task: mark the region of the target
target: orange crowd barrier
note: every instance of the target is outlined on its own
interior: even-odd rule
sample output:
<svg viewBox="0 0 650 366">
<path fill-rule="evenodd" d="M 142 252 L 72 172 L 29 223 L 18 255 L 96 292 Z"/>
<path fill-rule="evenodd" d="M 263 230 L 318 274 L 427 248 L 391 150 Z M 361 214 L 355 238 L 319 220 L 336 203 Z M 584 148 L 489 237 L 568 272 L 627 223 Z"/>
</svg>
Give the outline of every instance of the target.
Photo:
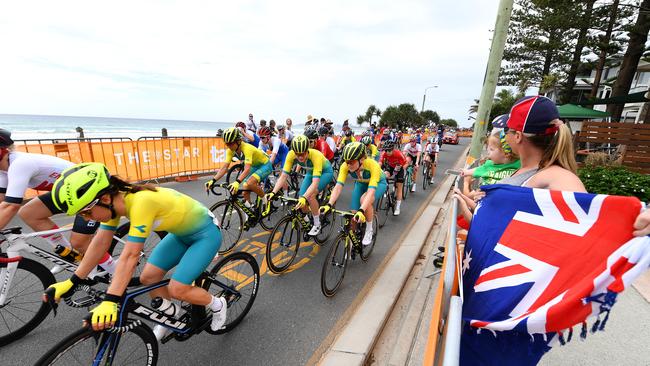
<svg viewBox="0 0 650 366">
<path fill-rule="evenodd" d="M 16 149 L 20 151 L 52 155 L 77 163 L 94 161 L 104 163 L 112 174 L 116 174 L 130 181 L 146 181 L 162 178 L 212 172 L 218 170 L 225 162 L 225 145 L 220 137 L 144 137 L 137 140 L 125 138 L 62 139 L 58 140 L 28 140 L 16 141 Z"/>
</svg>

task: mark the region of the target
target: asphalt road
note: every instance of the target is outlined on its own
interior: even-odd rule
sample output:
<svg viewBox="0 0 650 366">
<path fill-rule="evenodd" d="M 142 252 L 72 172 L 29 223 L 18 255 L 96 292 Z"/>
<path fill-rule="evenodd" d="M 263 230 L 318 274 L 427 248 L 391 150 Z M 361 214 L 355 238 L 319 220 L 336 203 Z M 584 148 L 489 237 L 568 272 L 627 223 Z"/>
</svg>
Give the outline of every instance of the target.
<svg viewBox="0 0 650 366">
<path fill-rule="evenodd" d="M 228 334 L 215 336 L 203 333 L 184 342 L 171 341 L 160 347 L 159 365 L 304 365 L 328 335 L 339 318 L 353 302 L 362 288 L 371 277 L 421 205 L 428 201 L 437 184 L 423 192 L 421 188 L 421 178 L 418 177 L 418 192 L 411 194 L 403 204 L 400 217 L 391 217 L 384 228 L 380 229 L 375 248 L 368 262 L 363 262 L 358 258 L 349 266 L 342 286 L 333 298 L 325 298 L 320 291 L 320 275 L 324 256 L 320 247 L 313 245 L 303 246 L 294 263 L 299 263 L 292 272 L 277 276 L 265 270 L 264 250 L 268 235 L 258 227 L 243 234 L 243 238 L 235 249 L 251 252 L 259 262 L 262 276 L 257 298 L 249 314 L 239 326 Z M 74 309 L 61 305 L 56 319 L 51 315 L 36 329 L 25 337 L 0 350 L 0 359 L 3 365 L 31 365 L 46 351 L 68 334 L 79 328 L 81 324 L 80 320 L 87 312 L 83 309 Z M 436 175 L 436 182 L 442 181 L 444 172 L 454 164 L 469 142 L 469 138 L 462 138 L 459 146 L 443 145 Z M 215 202 L 214 196 L 207 197 L 203 189 L 206 178 L 198 181 L 181 183 L 168 183 L 164 185 L 178 190 L 195 198 L 208 206 Z M 348 182 L 336 208 L 346 209 L 350 199 L 352 183 Z M 59 218 L 60 223 L 70 222 L 68 218 Z M 20 225 L 19 220 L 14 220 L 10 225 Z M 57 275 L 57 280 L 65 279 L 64 275 Z M 323 249 L 330 248 L 328 243 Z"/>
</svg>

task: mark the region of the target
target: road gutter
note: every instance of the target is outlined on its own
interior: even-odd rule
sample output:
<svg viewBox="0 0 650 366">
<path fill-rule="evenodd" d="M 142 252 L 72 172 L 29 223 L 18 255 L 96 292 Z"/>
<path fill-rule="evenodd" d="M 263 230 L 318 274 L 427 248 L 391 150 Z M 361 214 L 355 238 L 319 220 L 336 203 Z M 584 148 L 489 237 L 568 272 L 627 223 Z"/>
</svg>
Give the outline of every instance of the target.
<svg viewBox="0 0 650 366">
<path fill-rule="evenodd" d="M 410 223 L 409 228 L 402 236 L 398 244 L 386 255 L 385 259 L 366 286 L 339 322 L 346 321 L 341 327 L 335 326 L 323 343 L 328 345 L 327 340 L 336 337 L 329 348 L 325 351 L 318 362 L 312 362 L 321 365 L 364 365 L 397 301 L 415 263 L 433 228 L 438 215 L 453 184 L 454 178 L 449 175 L 438 187 L 428 204 L 423 205 Z M 458 159 L 454 167 L 458 169 L 464 165 L 467 149 Z M 310 362 L 321 353 L 317 350 Z"/>
</svg>

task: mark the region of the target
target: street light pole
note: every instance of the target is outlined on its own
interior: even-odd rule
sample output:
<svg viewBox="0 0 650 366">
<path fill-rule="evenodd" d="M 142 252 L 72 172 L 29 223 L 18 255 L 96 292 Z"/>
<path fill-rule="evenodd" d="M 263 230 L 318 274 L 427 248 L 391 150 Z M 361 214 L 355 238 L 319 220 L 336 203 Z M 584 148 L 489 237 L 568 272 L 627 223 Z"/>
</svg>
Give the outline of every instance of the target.
<svg viewBox="0 0 650 366">
<path fill-rule="evenodd" d="M 438 88 L 438 86 L 436 85 L 432 86 L 431 86 L 424 89 L 423 101 L 422 104 L 421 113 L 423 112 L 426 98 L 426 94 L 427 90 L 434 88 Z"/>
</svg>

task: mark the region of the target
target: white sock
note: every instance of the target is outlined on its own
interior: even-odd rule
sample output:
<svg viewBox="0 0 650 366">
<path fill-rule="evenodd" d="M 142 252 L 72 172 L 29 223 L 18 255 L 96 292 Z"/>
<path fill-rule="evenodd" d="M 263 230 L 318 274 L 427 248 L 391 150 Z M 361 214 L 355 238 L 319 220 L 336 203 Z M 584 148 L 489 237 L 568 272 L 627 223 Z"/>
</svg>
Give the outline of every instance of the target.
<svg viewBox="0 0 650 366">
<path fill-rule="evenodd" d="M 372 220 L 368 220 L 366 223 L 366 232 L 373 232 L 373 222 Z"/>
<path fill-rule="evenodd" d="M 215 312 L 218 311 L 220 311 L 222 308 L 222 303 L 217 296 L 212 296 L 212 299 L 209 305 L 208 305 L 211 310 Z"/>
<path fill-rule="evenodd" d="M 252 208 L 252 206 L 250 202 L 248 201 L 246 201 L 243 203 L 247 206 L 245 207 Z"/>
<path fill-rule="evenodd" d="M 53 234 L 42 236 L 53 248 L 55 248 L 60 245 L 60 246 L 68 248 L 72 248 L 72 246 L 68 239 L 60 233 L 57 233 Z M 58 227 L 54 227 L 53 229 L 58 229 Z"/>
<path fill-rule="evenodd" d="M 401 200 L 397 200 L 396 203 L 396 208 L 400 208 L 401 204 Z"/>
<path fill-rule="evenodd" d="M 313 218 L 314 226 L 319 226 L 320 224 L 320 216 L 318 215 L 314 215 L 312 216 Z"/>
<path fill-rule="evenodd" d="M 112 274 L 114 274 L 117 266 L 117 261 L 113 259 L 113 258 L 110 254 L 106 253 L 105 253 L 104 257 L 101 258 L 99 264 L 104 270 Z"/>
</svg>

